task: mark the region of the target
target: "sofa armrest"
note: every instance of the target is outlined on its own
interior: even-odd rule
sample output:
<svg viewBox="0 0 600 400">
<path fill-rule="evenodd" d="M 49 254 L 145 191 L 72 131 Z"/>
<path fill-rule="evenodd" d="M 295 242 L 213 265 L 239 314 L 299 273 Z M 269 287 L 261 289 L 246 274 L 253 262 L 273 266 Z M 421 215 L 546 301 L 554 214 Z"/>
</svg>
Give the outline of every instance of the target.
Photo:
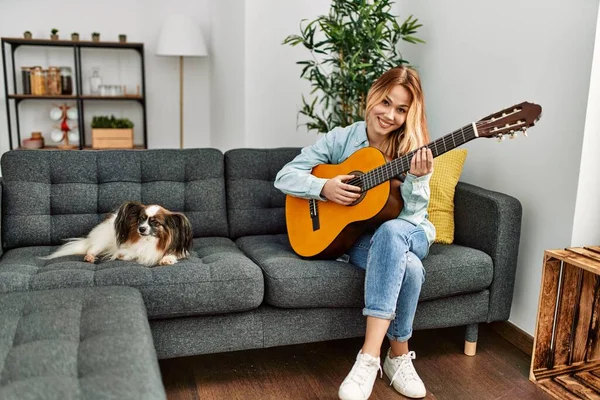
<svg viewBox="0 0 600 400">
<path fill-rule="evenodd" d="M 488 322 L 502 320 L 508 320 L 512 301 L 521 229 L 522 207 L 520 202 L 515 198 L 505 194 L 488 190 L 463 182 L 459 182 L 456 188 L 455 197 L 455 238 L 454 243 L 480 250 L 491 256 L 494 266 L 493 279 L 490 289 L 490 302 L 488 316 Z"/>
</svg>

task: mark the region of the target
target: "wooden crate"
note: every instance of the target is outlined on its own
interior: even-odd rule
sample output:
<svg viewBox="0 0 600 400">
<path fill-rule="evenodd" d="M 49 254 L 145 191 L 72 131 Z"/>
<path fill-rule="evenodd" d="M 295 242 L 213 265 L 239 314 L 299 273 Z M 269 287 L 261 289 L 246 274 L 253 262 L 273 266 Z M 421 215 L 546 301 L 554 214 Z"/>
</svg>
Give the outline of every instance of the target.
<svg viewBox="0 0 600 400">
<path fill-rule="evenodd" d="M 530 373 L 530 380 L 554 397 L 560 399 L 600 399 L 600 246 L 545 251 L 538 311 Z"/>
<path fill-rule="evenodd" d="M 130 149 L 134 147 L 133 140 L 133 129 L 92 129 L 92 149 Z"/>
</svg>

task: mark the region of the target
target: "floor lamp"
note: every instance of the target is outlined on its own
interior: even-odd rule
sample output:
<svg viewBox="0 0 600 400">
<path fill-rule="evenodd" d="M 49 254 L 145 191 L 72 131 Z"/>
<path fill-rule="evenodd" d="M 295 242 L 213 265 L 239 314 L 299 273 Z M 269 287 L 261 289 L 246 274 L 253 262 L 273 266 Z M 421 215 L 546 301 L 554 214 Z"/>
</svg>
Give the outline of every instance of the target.
<svg viewBox="0 0 600 400">
<path fill-rule="evenodd" d="M 203 36 L 199 25 L 186 15 L 172 15 L 164 22 L 159 35 L 156 54 L 162 56 L 179 56 L 180 84 L 180 148 L 184 148 L 184 121 L 183 114 L 184 110 L 183 99 L 183 89 L 184 74 L 183 76 L 184 62 L 183 57 L 190 57 L 207 56 L 207 52 Z"/>
</svg>

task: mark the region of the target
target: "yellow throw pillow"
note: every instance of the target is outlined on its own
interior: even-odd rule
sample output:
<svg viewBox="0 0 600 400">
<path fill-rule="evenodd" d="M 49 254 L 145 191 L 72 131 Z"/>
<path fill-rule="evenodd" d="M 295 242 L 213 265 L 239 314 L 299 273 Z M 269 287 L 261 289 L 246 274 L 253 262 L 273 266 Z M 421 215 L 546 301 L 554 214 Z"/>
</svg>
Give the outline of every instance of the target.
<svg viewBox="0 0 600 400">
<path fill-rule="evenodd" d="M 467 149 L 454 149 L 434 159 L 434 170 L 430 182 L 430 189 L 431 195 L 430 202 L 428 207 L 429 219 L 436 228 L 436 236 L 435 243 L 449 244 L 453 243 L 454 237 L 454 199 L 455 189 L 460 177 L 467 154 Z"/>
</svg>

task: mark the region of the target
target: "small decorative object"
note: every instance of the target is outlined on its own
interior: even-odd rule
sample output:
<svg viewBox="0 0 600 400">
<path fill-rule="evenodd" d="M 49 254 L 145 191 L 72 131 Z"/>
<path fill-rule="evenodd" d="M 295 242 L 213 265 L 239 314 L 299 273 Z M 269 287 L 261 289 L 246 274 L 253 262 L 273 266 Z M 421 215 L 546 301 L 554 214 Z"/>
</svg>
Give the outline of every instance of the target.
<svg viewBox="0 0 600 400">
<path fill-rule="evenodd" d="M 32 33 L 29 31 L 25 31 L 24 34 L 24 38 L 27 39 L 32 39 Z"/>
<path fill-rule="evenodd" d="M 93 32 L 91 36 L 92 36 L 92 41 L 95 42 L 99 42 L 100 40 L 100 33 L 96 32 Z"/>
<path fill-rule="evenodd" d="M 94 116 L 92 120 L 92 148 L 96 149 L 119 148 L 133 148 L 133 128 L 134 124 L 127 118 L 116 118 L 111 115 L 110 117 L 104 116 Z"/>
<path fill-rule="evenodd" d="M 59 30 L 55 28 L 51 30 L 51 39 L 53 40 L 57 40 L 59 39 L 59 35 L 58 34 Z"/>
<path fill-rule="evenodd" d="M 73 32 L 71 35 L 72 42 L 73 41 L 79 41 L 79 34 L 77 32 Z"/>
<path fill-rule="evenodd" d="M 42 136 L 41 132 L 32 132 L 31 138 L 23 140 L 23 148 L 30 149 L 40 149 L 44 147 L 44 140 Z"/>
<path fill-rule="evenodd" d="M 77 111 L 73 112 L 73 107 L 68 106 L 67 104 L 54 106 L 50 113 L 50 118 L 55 121 L 60 121 L 60 125 L 55 125 L 51 135 L 52 140 L 57 143 L 64 142 L 56 147 L 60 149 L 74 149 L 78 147 L 69 143 L 74 141 L 75 135 L 68 133 L 77 129 L 77 125 L 72 123 L 69 124 L 68 120 L 73 120 L 73 117 L 77 118 Z"/>
<path fill-rule="evenodd" d="M 136 92 L 135 94 L 127 92 L 127 85 L 123 85 L 122 92 L 124 97 L 141 97 L 141 93 L 140 86 L 138 83 L 136 86 Z"/>
<path fill-rule="evenodd" d="M 126 43 L 127 41 L 127 35 L 125 34 L 119 34 L 119 42 L 122 43 Z"/>
<path fill-rule="evenodd" d="M 100 94 L 100 88 L 102 84 L 102 78 L 99 73 L 99 68 L 94 66 L 92 75 L 90 78 L 90 91 L 91 93 L 96 95 Z"/>
</svg>

